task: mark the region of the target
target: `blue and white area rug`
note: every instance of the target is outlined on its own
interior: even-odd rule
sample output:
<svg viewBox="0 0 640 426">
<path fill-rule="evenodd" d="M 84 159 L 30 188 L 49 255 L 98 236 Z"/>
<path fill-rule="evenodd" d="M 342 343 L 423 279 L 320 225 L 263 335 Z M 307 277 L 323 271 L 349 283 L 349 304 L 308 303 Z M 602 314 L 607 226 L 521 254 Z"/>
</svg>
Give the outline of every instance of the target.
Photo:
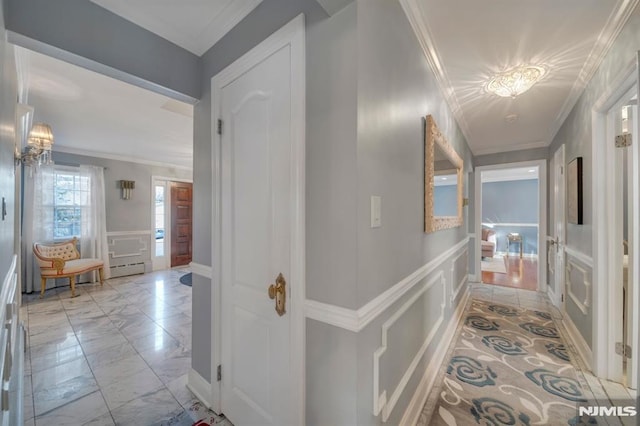
<svg viewBox="0 0 640 426">
<path fill-rule="evenodd" d="M 430 419 L 422 417 L 418 424 L 443 425 L 565 425 L 588 424 L 577 418 L 577 404 L 586 401 L 586 396 L 577 378 L 565 345 L 549 313 L 499 305 L 488 302 L 474 300 L 467 315 L 445 372 L 439 399 Z"/>
</svg>

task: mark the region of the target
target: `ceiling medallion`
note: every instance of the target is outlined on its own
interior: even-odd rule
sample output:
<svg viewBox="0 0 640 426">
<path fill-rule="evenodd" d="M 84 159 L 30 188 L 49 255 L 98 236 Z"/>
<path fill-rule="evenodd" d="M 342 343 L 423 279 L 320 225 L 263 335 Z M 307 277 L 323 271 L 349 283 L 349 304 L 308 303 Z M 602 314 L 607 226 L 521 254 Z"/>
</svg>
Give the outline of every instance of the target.
<svg viewBox="0 0 640 426">
<path fill-rule="evenodd" d="M 545 75 L 546 69 L 540 66 L 523 66 L 511 70 L 507 72 L 495 75 L 487 84 L 486 89 L 488 91 L 502 97 L 509 97 L 514 98 L 530 89 L 536 83 Z"/>
</svg>

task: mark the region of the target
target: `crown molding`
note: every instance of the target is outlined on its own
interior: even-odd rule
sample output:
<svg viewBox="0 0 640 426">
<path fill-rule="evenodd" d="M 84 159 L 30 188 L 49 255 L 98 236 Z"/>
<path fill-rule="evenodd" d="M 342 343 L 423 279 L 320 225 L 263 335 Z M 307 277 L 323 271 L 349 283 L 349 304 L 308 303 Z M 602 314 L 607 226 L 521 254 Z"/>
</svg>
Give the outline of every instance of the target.
<svg viewBox="0 0 640 426">
<path fill-rule="evenodd" d="M 492 146 L 484 148 L 472 150 L 474 157 L 485 155 L 519 151 L 531 149 L 541 148 L 545 148 L 549 146 L 549 142 L 545 141 L 536 141 L 523 144 L 512 145 L 508 146 Z"/>
<path fill-rule="evenodd" d="M 583 66 L 572 88 L 551 128 L 549 135 L 548 140 L 552 141 L 594 75 L 608 52 L 631 15 L 640 2 L 640 0 L 621 0 L 609 17 L 594 46 Z"/>
<path fill-rule="evenodd" d="M 107 159 L 126 162 L 146 165 L 150 166 L 165 167 L 182 170 L 193 171 L 192 167 L 177 164 L 154 161 L 134 157 L 122 154 L 105 153 L 103 152 L 79 149 L 57 145 L 54 145 L 53 153 L 57 152 L 85 156 Z"/>
<path fill-rule="evenodd" d="M 432 70 L 443 95 L 457 122 L 469 146 L 470 136 L 470 132 L 461 107 L 454 91 L 450 80 L 440 60 L 440 56 L 434 43 L 432 35 L 422 16 L 419 0 L 398 0 L 404 11 Z"/>
</svg>

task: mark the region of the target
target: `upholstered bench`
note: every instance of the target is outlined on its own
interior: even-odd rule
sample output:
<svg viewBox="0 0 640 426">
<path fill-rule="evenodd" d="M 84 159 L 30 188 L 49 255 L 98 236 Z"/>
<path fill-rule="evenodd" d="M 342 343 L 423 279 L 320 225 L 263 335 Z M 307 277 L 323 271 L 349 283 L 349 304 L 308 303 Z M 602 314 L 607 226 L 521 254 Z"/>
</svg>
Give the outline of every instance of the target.
<svg viewBox="0 0 640 426">
<path fill-rule="evenodd" d="M 39 265 L 41 274 L 41 290 L 40 299 L 44 296 L 46 285 L 46 279 L 51 278 L 69 278 L 72 296 L 75 297 L 75 276 L 98 269 L 101 286 L 103 283 L 103 271 L 104 263 L 102 260 L 89 258 L 81 259 L 80 254 L 77 249 L 77 238 L 74 237 L 72 240 L 64 242 L 52 244 L 35 243 L 33 247 L 33 251 Z"/>
</svg>

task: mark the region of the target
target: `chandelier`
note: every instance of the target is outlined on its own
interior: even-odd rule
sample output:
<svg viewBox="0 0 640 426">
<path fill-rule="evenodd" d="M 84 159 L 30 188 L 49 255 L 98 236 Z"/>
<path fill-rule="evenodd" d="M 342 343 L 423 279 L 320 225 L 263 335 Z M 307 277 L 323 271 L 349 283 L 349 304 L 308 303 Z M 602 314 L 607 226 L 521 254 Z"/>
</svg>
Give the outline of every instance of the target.
<svg viewBox="0 0 640 426">
<path fill-rule="evenodd" d="M 50 125 L 43 123 L 35 123 L 29 133 L 27 140 L 27 144 L 22 153 L 16 151 L 16 162 L 21 162 L 27 166 L 47 164 L 52 164 L 51 151 L 54 140 L 53 134 Z"/>
<path fill-rule="evenodd" d="M 540 66 L 523 66 L 511 70 L 507 72 L 495 75 L 488 83 L 486 87 L 487 91 L 502 97 L 509 97 L 514 98 L 530 89 L 536 83 L 545 75 L 546 69 Z"/>
</svg>

